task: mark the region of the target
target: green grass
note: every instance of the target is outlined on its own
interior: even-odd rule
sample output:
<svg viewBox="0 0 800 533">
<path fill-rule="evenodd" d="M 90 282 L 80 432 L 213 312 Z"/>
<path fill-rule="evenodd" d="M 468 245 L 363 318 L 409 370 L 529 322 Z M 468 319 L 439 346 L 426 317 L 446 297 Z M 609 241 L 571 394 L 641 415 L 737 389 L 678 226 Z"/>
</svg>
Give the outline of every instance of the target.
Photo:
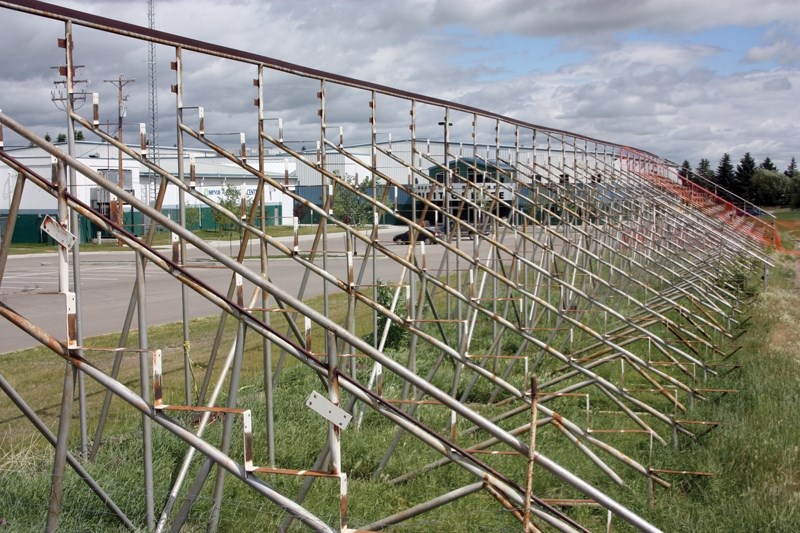
<svg viewBox="0 0 800 533">
<path fill-rule="evenodd" d="M 39 253 L 57 253 L 58 245 L 45 243 L 12 243 L 9 250 L 10 255 L 19 255 Z M 127 247 L 118 245 L 116 239 L 104 239 L 99 245 L 92 242 L 81 244 L 81 250 L 86 252 L 103 251 L 128 251 Z M 236 241 L 240 239 L 240 232 L 200 230 L 193 233 L 202 239 L 209 240 Z M 294 235 L 293 226 L 267 226 L 267 233 L 273 237 L 284 237 Z M 153 240 L 153 246 L 161 246 L 170 244 L 171 240 L 170 233 L 166 231 L 157 231 Z M 299 227 L 299 235 L 315 234 L 317 225 L 304 225 Z M 329 227 L 328 233 L 336 233 L 341 232 L 339 227 Z"/>
<path fill-rule="evenodd" d="M 683 465 L 682 469 L 713 473 L 711 478 L 678 477 L 676 490 L 657 492 L 657 506 L 652 511 L 653 521 L 669 531 L 798 531 L 800 524 L 800 417 L 796 416 L 800 398 L 800 330 L 796 327 L 800 318 L 800 293 L 795 283 L 792 261 L 784 258 L 772 273 L 770 287 L 760 295 L 751 312 L 753 323 L 743 338 L 743 347 L 736 361 L 744 366 L 730 376 L 728 387 L 740 390 L 717 401 L 699 404 L 696 416 L 721 422 L 721 426 L 696 442 L 683 444 L 678 450 L 665 450 L 664 460 Z"/>
<path fill-rule="evenodd" d="M 739 341 L 744 346 L 730 362 L 743 365 L 726 376 L 708 379 L 707 388 L 736 388 L 739 393 L 713 394 L 683 418 L 720 421 L 720 427 L 695 440 L 681 438 L 678 447 L 656 445 L 653 467 L 711 473 L 711 477 L 666 475 L 674 488 L 656 489 L 654 506 L 647 504 L 645 480 L 603 454 L 603 458 L 624 477 L 630 488 L 616 487 L 551 427 L 541 429 L 537 449 L 597 486 L 666 531 L 797 531 L 800 527 L 800 417 L 796 416 L 800 387 L 800 296 L 794 284 L 793 264 L 785 258 L 769 275 L 769 286 L 746 312 L 752 315 L 751 326 Z M 438 454 L 406 435 L 378 481 L 371 479 L 378 462 L 397 430 L 382 417 L 368 409 L 360 428 L 352 426 L 343 432 L 343 470 L 349 474 L 349 524 L 355 527 L 434 497 L 474 480 L 461 469 L 447 465 L 395 485 L 388 480 L 440 458 Z M 4 396 L 0 401 L 0 513 L 13 531 L 42 530 L 49 491 L 52 451 Z M 296 362 L 285 367 L 276 391 L 276 450 L 278 467 L 310 469 L 327 436 L 326 424 L 303 405 L 311 390 L 326 392 L 318 377 Z M 141 473 L 141 442 L 137 414 L 117 399 L 98 461 L 86 467 L 136 523 L 141 524 L 144 516 Z M 0 371 L 55 431 L 65 363 L 42 348 L 0 356 Z M 397 526 L 394 531 L 518 531 L 519 523 L 484 491 Z M 282 511 L 228 476 L 221 531 L 276 530 L 283 519 Z M 121 529 L 72 472 L 68 471 L 61 524 L 63 529 L 77 532 Z M 257 464 L 266 464 L 261 339 L 248 335 L 239 403 L 253 408 Z M 164 350 L 167 402 L 180 402 L 183 348 L 180 324 L 149 328 L 150 345 Z M 159 427 L 154 428 L 156 509 L 161 505 L 182 460 L 186 445 Z M 315 481 L 305 505 L 332 525 L 338 522 L 338 482 L 328 478 Z M 198 380 L 208 364 L 208 352 L 218 318 L 214 317 L 191 322 L 193 368 Z M 632 428 L 631 420 L 601 411 L 615 408 L 603 395 L 592 394 L 592 428 Z M 646 465 L 649 443 L 639 435 L 621 434 L 603 438 Z M 538 468 L 535 493 L 553 497 L 580 497 L 577 493 Z M 516 456 L 483 456 L 479 458 L 502 472 L 517 472 L 516 481 L 524 481 L 525 459 Z M 439 405 L 422 405 L 415 414 L 425 425 L 445 433 L 449 416 Z M 213 483 L 206 483 L 186 531 L 205 530 Z M 578 423 L 585 417 L 583 397 L 567 397 L 552 401 L 548 406 Z M 482 404 L 494 389 L 483 380 L 478 382 L 469 401 L 487 418 L 505 409 Z M 569 514 L 595 531 L 605 527 L 605 511 L 575 507 Z M 125 357 L 120 381 L 138 391 L 138 358 L 131 354 Z M 292 496 L 299 491 L 302 480 L 292 476 L 265 476 L 279 492 Z M 103 389 L 87 380 L 92 430 Z M 439 355 L 429 347 L 419 350 L 419 373 L 424 376 Z M 433 379 L 444 390 L 450 390 L 454 366 L 447 361 Z M 383 390 L 387 397 L 398 397 L 403 383 L 387 373 Z M 343 297 L 329 301 L 330 317 L 341 322 L 347 307 Z M 113 355 L 103 352 L 87 352 L 87 358 L 107 371 Z M 357 306 L 357 334 L 364 335 L 372 313 Z M 489 349 L 477 341 L 490 338 L 491 325 L 478 322 L 475 351 Z M 500 422 L 508 430 L 527 422 L 528 412 Z M 562 365 L 546 357 L 538 370 L 542 378 Z M 620 380 L 619 363 L 598 369 L 607 379 Z M 628 367 L 625 377 L 628 388 L 644 385 L 644 380 Z M 222 423 L 211 424 L 206 439 L 218 446 Z M 229 318 L 220 359 L 230 346 L 235 324 Z M 241 432 L 236 426 L 231 456 L 241 459 Z M 459 438 L 459 445 L 469 446 L 486 438 L 477 432 Z M 312 327 L 312 350 L 322 350 L 323 332 Z M 115 346 L 115 335 L 89 340 L 94 346 Z M 372 365 L 358 358 L 358 377 L 364 382 Z M 614 531 L 630 531 L 620 519 L 614 519 Z M 390 354 L 403 364 L 407 353 L 399 349 Z M 666 399 L 647 398 L 668 412 Z M 286 329 L 278 315 L 271 318 L 279 332 Z M 509 379 L 522 387 L 521 376 L 516 372 Z M 566 333 L 559 333 L 555 342 L 566 344 Z M 322 303 L 318 298 L 307 303 L 320 310 Z M 189 417 L 176 413 L 174 418 L 188 424 Z M 631 344 L 631 349 L 643 351 L 643 344 Z M 453 325 L 447 325 L 444 331 L 452 337 Z M 136 335 L 132 335 L 128 345 L 136 346 Z M 661 336 L 668 332 L 654 327 Z"/>
<path fill-rule="evenodd" d="M 775 222 L 783 245 L 786 250 L 795 250 L 800 239 L 800 210 L 783 208 L 778 209 L 773 212 L 776 218 Z"/>
<path fill-rule="evenodd" d="M 770 213 L 774 215 L 777 220 L 781 220 L 800 221 L 800 209 L 778 208 L 780 209 L 771 210 Z"/>
</svg>

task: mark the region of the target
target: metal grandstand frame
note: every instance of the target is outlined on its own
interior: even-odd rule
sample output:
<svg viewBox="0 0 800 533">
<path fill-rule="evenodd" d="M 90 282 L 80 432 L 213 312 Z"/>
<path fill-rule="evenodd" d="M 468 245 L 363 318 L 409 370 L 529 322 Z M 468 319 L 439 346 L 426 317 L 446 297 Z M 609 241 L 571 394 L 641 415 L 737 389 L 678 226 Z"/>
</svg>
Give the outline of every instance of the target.
<svg viewBox="0 0 800 533">
<path fill-rule="evenodd" d="M 296 519 L 313 531 L 383 530 L 483 490 L 533 532 L 545 526 L 562 531 L 586 530 L 569 512 L 570 505 L 588 502 L 646 532 L 658 528 L 533 445 L 538 431 L 560 440 L 618 486 L 643 476 L 651 486 L 669 487 L 668 468 L 655 468 L 657 447 L 705 432 L 715 423 L 690 419 L 693 403 L 725 391 L 705 385 L 730 355 L 724 351 L 740 324 L 743 299 L 732 280 L 738 273 L 771 266 L 765 249 L 774 244 L 774 227 L 751 215 L 723 190 L 713 193 L 681 175 L 673 163 L 634 148 L 515 120 L 498 114 L 35 1 L 0 1 L 0 7 L 63 21 L 68 120 L 162 177 L 154 203 L 137 198 L 2 112 L 0 124 L 53 156 L 53 176 L 41 176 L 0 149 L 0 159 L 19 174 L 11 210 L 17 210 L 24 185 L 38 187 L 59 200 L 60 285 L 69 337 L 60 340 L 0 302 L 0 314 L 67 361 L 57 436 L 53 435 L 2 375 L 0 386 L 56 449 L 47 529 L 57 528 L 66 464 L 75 469 L 126 527 L 159 531 L 181 529 L 214 467 L 248 486 L 287 513 L 283 531 Z M 172 175 L 147 157 L 147 144 L 135 150 L 100 129 L 98 106 L 88 119 L 72 107 L 75 25 L 171 48 L 179 167 Z M 81 334 L 80 246 L 68 238 L 80 215 L 136 250 L 136 275 L 110 373 L 97 368 Z M 218 327 L 198 393 L 190 369 L 190 329 L 184 312 L 183 384 L 165 395 L 161 351 L 147 342 L 146 271 L 151 265 L 172 275 L 181 287 L 184 310 L 190 290 L 220 308 Z M 309 247 L 288 244 L 269 235 L 260 188 L 246 217 L 229 211 L 194 188 L 182 154 L 185 141 L 212 150 L 317 214 L 315 239 Z M 450 463 L 470 475 L 474 481 L 369 523 L 348 514 L 345 431 L 359 432 L 368 416 L 391 428 L 392 438 L 370 458 L 373 478 L 393 486 Z M 229 61 L 253 72 L 253 86 L 237 89 L 254 92 L 257 156 L 212 141 L 202 103 L 184 103 L 183 59 L 185 55 Z M 102 451 L 108 407 L 117 397 L 141 413 L 145 517 L 131 517 L 110 499 L 81 465 Z M 280 465 L 273 394 L 288 356 L 321 378 L 326 390 L 296 408 L 322 412 L 329 432 L 313 466 Z M 307 104 L 318 111 L 318 149 L 315 158 L 292 147 L 291 133 L 267 119 L 270 99 L 265 73 L 276 72 L 313 80 L 319 88 Z M 226 255 L 185 228 L 184 201 L 178 222 L 160 212 L 167 187 L 216 211 L 242 230 L 238 254 Z M 81 202 L 70 187 L 77 172 L 144 214 L 149 230 L 140 238 Z M 266 146 L 277 149 L 317 174 L 323 187 L 323 205 L 310 202 L 263 171 Z M 168 430 L 186 443 L 186 453 L 169 494 L 156 494 L 153 485 L 152 431 Z M 84 400 L 79 401 L 81 458 L 69 453 L 75 376 L 87 376 L 107 389 L 91 439 Z M 246 335 L 260 336 L 263 359 L 263 418 L 256 418 L 252 401 L 238 397 Z M 360 98 L 372 153 L 368 163 L 351 151 L 327 116 Z M 333 523 L 302 504 L 314 479 L 336 479 L 339 515 Z M 410 153 L 399 153 L 382 141 L 382 106 L 407 109 Z M 332 216 L 333 197 L 345 191 L 372 206 L 373 222 L 364 231 Z M 386 184 L 364 192 L 325 164 L 331 154 L 368 165 L 372 182 Z M 227 292 L 208 286 L 186 256 L 189 245 L 231 273 Z M 406 435 L 439 455 L 438 459 L 403 460 L 414 465 L 388 479 L 386 471 Z M 269 273 L 276 256 L 295 263 L 304 280 L 300 293 L 289 293 Z M 551 498 L 534 490 L 532 465 L 547 472 L 580 498 Z M 413 229 L 409 245 L 391 245 L 378 221 L 386 212 Z M 124 354 L 139 356 L 140 382 L 136 392 L 116 379 Z M 637 459 L 617 449 L 611 434 L 645 439 L 649 453 Z M 217 475 L 208 527 L 215 530 L 225 509 L 223 475 Z M 265 478 L 274 475 L 304 476 L 300 494 L 282 494 Z M 430 140 L 416 137 L 420 127 L 443 127 L 443 156 L 431 153 Z M 175 251 L 169 256 L 151 246 L 158 227 L 176 235 Z M 206 425 L 217 415 L 225 419 L 221 445 L 203 439 Z M 308 280 L 320 280 L 324 289 L 321 309 L 304 301 Z M 409 340 L 401 352 L 385 349 L 390 328 L 403 328 Z M 404 191 L 413 199 L 410 212 L 399 210 L 387 192 L 391 186 Z M 249 269 L 243 262 L 250 242 L 259 244 L 260 270 Z M 516 455 L 527 468 L 505 469 L 491 457 L 504 454 Z M 580 419 L 570 419 L 559 411 L 566 400 L 586 406 Z M 379 276 L 381 263 L 399 264 L 403 275 L 388 281 Z M 226 353 L 223 335 L 227 319 L 236 323 L 235 339 Z M 309 329 L 324 330 L 324 347 L 311 350 Z M 198 413 L 197 427 L 181 424 L 174 412 Z M 469 125 L 466 139 L 452 140 L 452 124 Z M 4 271 L 10 238 L 0 248 L 0 282 Z M 400 181 L 379 162 L 389 161 L 408 178 Z M 328 264 L 334 254 L 346 257 L 345 272 Z M 426 222 L 444 223 L 443 236 L 433 236 Z M 329 306 L 336 298 L 346 303 L 340 319 Z M 432 261 L 429 243 L 435 241 L 442 259 Z M 390 300 L 378 296 L 382 283 L 391 290 Z M 129 334 L 137 328 L 137 347 L 128 346 Z M 429 406 L 440 410 L 432 418 L 420 413 Z M 438 168 L 445 179 L 432 178 L 429 168 Z M 203 464 L 189 475 L 196 454 Z"/>
</svg>

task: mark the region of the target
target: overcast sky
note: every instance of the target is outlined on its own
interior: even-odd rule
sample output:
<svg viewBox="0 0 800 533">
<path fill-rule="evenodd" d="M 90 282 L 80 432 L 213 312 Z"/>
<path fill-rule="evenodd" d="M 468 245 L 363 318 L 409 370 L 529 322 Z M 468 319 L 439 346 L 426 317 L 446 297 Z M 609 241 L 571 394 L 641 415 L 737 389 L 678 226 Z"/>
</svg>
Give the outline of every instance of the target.
<svg viewBox="0 0 800 533">
<path fill-rule="evenodd" d="M 794 0 L 369 0 L 285 0 L 156 0 L 156 28 L 347 76 L 471 105 L 529 122 L 641 148 L 678 162 L 688 159 L 694 167 L 703 156 L 715 166 L 725 151 L 736 161 L 748 150 L 758 162 L 768 155 L 783 170 L 791 157 L 800 157 L 800 10 Z M 63 54 L 54 43 L 63 33 L 63 24 L 0 9 L 0 109 L 44 135 L 66 130 L 50 99 L 55 73 L 50 67 L 63 63 Z M 123 43 L 81 28 L 76 29 L 76 63 L 85 65 L 82 76 L 91 80 L 87 90 L 101 93 L 102 102 L 111 107 L 115 97 L 113 85 L 102 81 L 122 76 L 137 79 L 126 87 L 130 122 L 147 121 L 147 46 L 137 42 Z M 237 129 L 239 121 L 252 121 L 254 89 L 246 87 L 253 73 L 224 63 L 186 59 L 187 97 L 214 111 L 218 127 Z M 146 0 L 59 2 L 65 6 L 144 26 L 148 25 Z M 167 118 L 175 98 L 169 94 L 171 50 L 158 48 L 159 106 Z M 293 111 L 292 90 L 270 101 L 290 125 L 312 124 L 316 117 Z M 174 122 L 161 121 L 161 131 L 173 136 Z M 103 119 L 112 120 L 116 111 L 107 111 Z"/>
</svg>

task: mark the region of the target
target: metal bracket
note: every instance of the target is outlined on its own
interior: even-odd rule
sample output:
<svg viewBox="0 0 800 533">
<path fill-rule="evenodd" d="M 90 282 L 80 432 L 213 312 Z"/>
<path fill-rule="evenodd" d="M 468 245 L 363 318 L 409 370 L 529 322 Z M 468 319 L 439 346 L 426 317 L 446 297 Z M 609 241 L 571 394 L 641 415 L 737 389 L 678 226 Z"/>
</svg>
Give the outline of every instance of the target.
<svg viewBox="0 0 800 533">
<path fill-rule="evenodd" d="M 312 391 L 306 402 L 307 406 L 316 412 L 321 416 L 337 426 L 341 429 L 346 429 L 353 416 L 334 404 L 316 391 Z"/>
<path fill-rule="evenodd" d="M 42 221 L 41 228 L 49 235 L 61 245 L 70 250 L 76 241 L 76 236 L 69 232 L 67 229 L 60 225 L 58 221 L 49 215 L 46 215 Z"/>
</svg>

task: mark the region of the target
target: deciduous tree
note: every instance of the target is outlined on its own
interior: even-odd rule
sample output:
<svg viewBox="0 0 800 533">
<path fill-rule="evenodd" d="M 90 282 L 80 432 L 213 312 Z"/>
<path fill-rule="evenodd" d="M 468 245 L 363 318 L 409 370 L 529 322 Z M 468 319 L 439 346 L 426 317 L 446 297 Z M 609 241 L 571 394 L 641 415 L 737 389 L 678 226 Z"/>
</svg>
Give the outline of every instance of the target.
<svg viewBox="0 0 800 533">
<path fill-rule="evenodd" d="M 346 223 L 355 225 L 364 224 L 371 220 L 372 206 L 370 202 L 360 196 L 355 191 L 348 188 L 345 185 L 337 183 L 334 187 L 333 192 L 333 215 L 340 220 Z M 371 181 L 365 180 L 357 185 L 353 176 L 346 176 L 341 179 L 354 189 L 362 193 L 366 194 L 367 190 L 371 185 Z"/>
<path fill-rule="evenodd" d="M 771 171 L 761 168 L 755 170 L 750 184 L 753 198 L 753 202 L 760 206 L 771 206 L 784 205 L 788 199 L 790 182 L 790 178 L 777 171 Z"/>
<path fill-rule="evenodd" d="M 239 216 L 241 212 L 242 199 L 239 188 L 234 185 L 226 185 L 223 190 L 222 197 L 219 202 L 220 205 L 233 213 L 234 215 Z M 230 231 L 234 226 L 234 222 L 219 212 L 214 211 L 213 215 L 217 231 L 219 232 Z M 245 202 L 245 211 L 249 210 L 251 201 Z"/>
</svg>

